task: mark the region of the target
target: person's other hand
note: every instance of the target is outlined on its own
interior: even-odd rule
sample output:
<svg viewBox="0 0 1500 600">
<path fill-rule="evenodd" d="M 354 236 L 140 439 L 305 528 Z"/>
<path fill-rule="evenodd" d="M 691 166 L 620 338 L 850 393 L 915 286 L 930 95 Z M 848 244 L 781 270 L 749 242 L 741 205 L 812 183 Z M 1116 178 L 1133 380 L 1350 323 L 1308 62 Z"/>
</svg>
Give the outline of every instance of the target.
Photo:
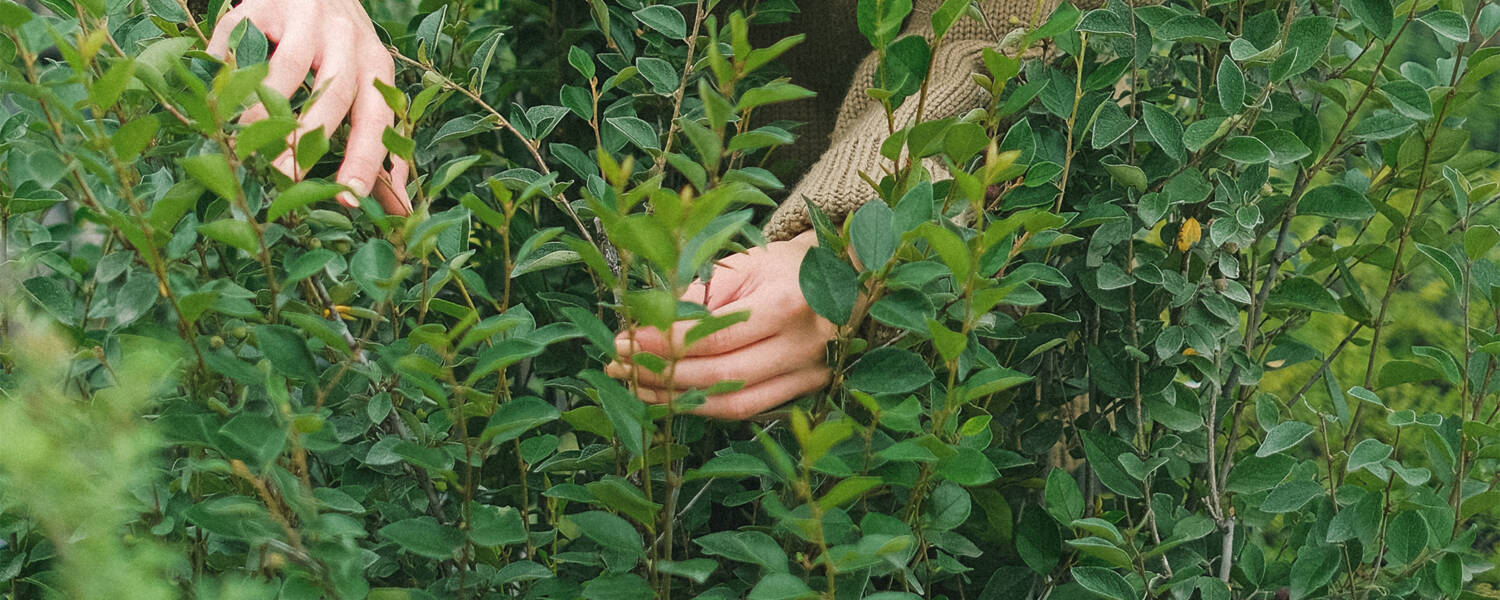
<svg viewBox="0 0 1500 600">
<path fill-rule="evenodd" d="M 372 21 L 357 0 L 247 0 L 224 15 L 216 25 L 207 49 L 211 55 L 226 57 L 232 31 L 245 19 L 253 23 L 277 48 L 269 60 L 269 73 L 263 83 L 286 97 L 292 97 L 310 71 L 315 73 L 312 89 L 316 100 L 302 112 L 294 139 L 320 128 L 328 136 L 347 118 L 350 128 L 344 158 L 335 180 L 353 191 L 339 193 L 338 200 L 347 206 L 358 207 L 358 197 L 373 195 L 389 214 L 408 214 L 412 205 L 405 188 L 411 167 L 399 157 L 391 154 L 389 170 L 385 165 L 388 154 L 382 140 L 383 131 L 394 122 L 394 115 L 373 82 L 392 83 L 395 64 L 375 32 Z M 276 168 L 295 180 L 302 178 L 292 153 L 295 143 L 273 163 Z M 265 107 L 257 105 L 243 113 L 239 122 L 247 124 L 267 118 Z"/>
<path fill-rule="evenodd" d="M 787 241 L 775 242 L 719 261 L 708 285 L 695 281 L 683 299 L 703 303 L 714 316 L 749 310 L 749 319 L 721 330 L 684 349 L 685 334 L 697 321 L 685 321 L 675 325 L 669 335 L 652 326 L 633 330 L 635 347 L 631 346 L 632 331 L 621 332 L 615 340 L 620 359 L 605 368 L 611 376 L 636 382 L 636 393 L 648 403 L 670 402 L 665 375 L 631 365 L 630 356 L 642 350 L 665 358 L 680 357 L 669 370 L 674 390 L 704 389 L 725 381 L 744 381 L 744 388 L 711 397 L 695 413 L 720 419 L 745 419 L 780 405 L 796 397 L 816 390 L 828 384 L 831 372 L 825 361 L 826 343 L 836 337 L 836 326 L 813 312 L 804 299 L 799 283 L 800 264 L 808 249 L 817 243 L 812 231 Z"/>
</svg>

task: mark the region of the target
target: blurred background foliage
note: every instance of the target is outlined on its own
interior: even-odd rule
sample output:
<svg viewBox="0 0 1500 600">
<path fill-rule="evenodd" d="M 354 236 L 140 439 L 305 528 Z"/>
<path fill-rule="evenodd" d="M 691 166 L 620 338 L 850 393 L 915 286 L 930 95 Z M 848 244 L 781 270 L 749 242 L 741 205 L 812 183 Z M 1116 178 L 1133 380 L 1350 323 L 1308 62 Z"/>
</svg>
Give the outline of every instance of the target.
<svg viewBox="0 0 1500 600">
<path fill-rule="evenodd" d="M 8 305 L 0 336 L 0 590 L 8 598 L 59 597 L 1002 598 L 1459 598 L 1492 594 L 1500 430 L 1494 424 L 1500 334 L 1494 71 L 1500 8 L 1483 0 L 1215 1 L 1057 9 L 1020 41 L 1045 53 L 1026 62 L 988 51 L 974 80 L 996 100 L 964 116 L 893 126 L 889 170 L 870 174 L 881 195 L 841 225 L 818 219 L 820 245 L 801 266 L 805 300 L 841 328 L 829 352 L 836 385 L 750 422 L 711 422 L 688 413 L 712 390 L 685 390 L 669 405 L 647 406 L 602 372 L 621 324 L 664 325 L 706 314 L 676 298 L 716 257 L 761 243 L 758 214 L 783 196 L 795 169 L 762 169 L 793 136 L 753 110 L 807 95 L 773 62 L 790 43 L 751 36 L 797 9 L 793 1 L 366 2 L 399 65 L 386 146 L 418 165 L 411 217 L 333 205 L 342 132 L 303 136 L 292 149 L 311 177 L 295 183 L 270 168 L 305 94 L 285 99 L 259 86 L 270 44 L 251 27 L 237 33 L 233 68 L 201 52 L 223 1 L 0 0 L 0 253 Z M 939 38 L 897 37 L 910 2 L 864 0 L 849 22 L 864 32 L 892 87 L 869 91 L 888 110 L 916 96 Z M 930 17 L 939 31 L 970 14 L 968 0 L 949 0 Z M 241 128 L 233 118 L 252 101 L 266 102 L 273 118 Z M 734 322 L 710 318 L 700 334 Z"/>
</svg>

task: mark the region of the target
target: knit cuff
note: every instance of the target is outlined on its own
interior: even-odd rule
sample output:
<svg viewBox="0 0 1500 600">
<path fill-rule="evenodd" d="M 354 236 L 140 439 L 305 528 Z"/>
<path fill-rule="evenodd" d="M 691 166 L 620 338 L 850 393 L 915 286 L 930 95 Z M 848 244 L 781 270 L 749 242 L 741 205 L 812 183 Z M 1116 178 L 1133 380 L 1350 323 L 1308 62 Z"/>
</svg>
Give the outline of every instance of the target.
<svg viewBox="0 0 1500 600">
<path fill-rule="evenodd" d="M 811 223 L 805 199 L 815 205 L 835 222 L 839 222 L 878 194 L 861 176 L 861 172 L 877 181 L 884 175 L 882 169 L 893 165 L 880 154 L 880 148 L 891 132 L 882 107 L 875 103 L 851 119 L 841 119 L 832 144 L 773 214 L 763 231 L 769 241 L 789 239 L 809 228 Z M 981 66 L 983 50 L 993 44 L 982 40 L 960 40 L 942 44 L 933 60 L 932 77 L 922 115 L 924 119 L 934 120 L 957 116 L 984 104 L 988 93 L 974 83 L 970 75 Z M 901 129 L 916 121 L 919 99 L 913 96 L 903 103 L 894 114 L 896 126 Z M 929 160 L 926 165 L 939 177 L 947 175 L 939 161 Z"/>
</svg>

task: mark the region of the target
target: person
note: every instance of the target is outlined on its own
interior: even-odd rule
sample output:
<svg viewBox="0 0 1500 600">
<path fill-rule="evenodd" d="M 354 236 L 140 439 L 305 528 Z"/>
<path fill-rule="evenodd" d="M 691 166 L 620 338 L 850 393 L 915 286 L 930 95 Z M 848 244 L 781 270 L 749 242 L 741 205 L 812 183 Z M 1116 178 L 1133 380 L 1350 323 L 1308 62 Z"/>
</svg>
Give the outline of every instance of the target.
<svg viewBox="0 0 1500 600">
<path fill-rule="evenodd" d="M 878 59 L 872 52 L 848 52 L 852 48 L 870 48 L 853 23 L 857 0 L 819 0 L 803 3 L 790 28 L 817 26 L 820 33 L 787 57 L 793 79 L 819 93 L 811 100 L 776 108 L 777 114 L 811 123 L 791 152 L 815 161 L 764 228 L 768 244 L 719 261 L 709 284 L 693 283 L 683 299 L 704 304 L 713 315 L 749 310 L 749 318 L 685 348 L 682 342 L 692 322 L 679 323 L 668 332 L 648 327 L 621 333 L 616 341 L 620 359 L 605 367 L 610 376 L 636 381 L 636 393 L 648 403 L 670 401 L 663 376 L 632 367 L 631 356 L 641 351 L 663 356 L 674 350 L 673 388 L 706 388 L 723 381 L 744 381 L 739 390 L 710 397 L 696 412 L 714 418 L 745 419 L 828 385 L 831 373 L 825 362 L 825 345 L 838 333 L 834 325 L 814 313 L 801 294 L 798 277 L 803 256 L 816 243 L 803 197 L 838 221 L 877 195 L 859 175 L 880 173 L 879 147 L 889 131 L 884 108 L 863 92 L 873 86 Z M 230 30 L 249 19 L 278 47 L 269 61 L 268 85 L 289 97 L 313 71 L 313 88 L 325 96 L 300 116 L 299 132 L 333 129 L 347 118 L 352 129 L 337 180 L 351 188 L 339 201 L 354 206 L 354 195 L 374 193 L 388 211 L 404 215 L 411 207 L 404 188 L 410 167 L 392 156 L 388 170 L 379 169 L 387 154 L 379 135 L 394 119 L 372 82 L 391 82 L 395 67 L 358 0 L 247 0 L 224 15 L 216 25 L 209 51 L 224 55 Z M 930 84 L 922 110 L 924 120 L 958 116 L 986 104 L 985 91 L 972 83 L 971 73 L 980 72 L 983 49 L 996 47 L 1014 27 L 1048 15 L 1058 0 L 975 0 L 983 19 L 963 18 L 947 32 L 933 54 Z M 931 16 L 944 0 L 917 0 L 904 32 L 933 39 Z M 916 97 L 896 109 L 896 126 L 905 126 L 918 116 Z M 250 109 L 243 118 L 247 123 L 264 117 L 264 109 Z M 281 157 L 277 167 L 297 176 L 289 158 Z"/>
<path fill-rule="evenodd" d="M 223 15 L 216 24 L 207 46 L 208 53 L 225 59 L 233 31 L 244 21 L 251 21 L 277 48 L 268 60 L 269 71 L 262 84 L 289 98 L 302 86 L 309 71 L 316 74 L 311 88 L 319 95 L 298 118 L 299 125 L 287 150 L 273 162 L 274 167 L 295 180 L 302 176 L 291 153 L 297 137 L 316 130 L 329 134 L 347 119 L 350 126 L 344 158 L 334 180 L 350 189 L 337 195 L 338 202 L 352 208 L 358 207 L 358 197 L 374 196 L 388 214 L 408 215 L 412 206 L 405 187 L 411 168 L 401 157 L 388 153 L 381 139 L 386 128 L 394 124 L 394 115 L 373 83 L 379 81 L 388 85 L 394 81 L 395 64 L 378 37 L 371 19 L 357 0 L 247 0 Z M 268 117 L 265 107 L 256 104 L 239 117 L 244 126 Z"/>
</svg>

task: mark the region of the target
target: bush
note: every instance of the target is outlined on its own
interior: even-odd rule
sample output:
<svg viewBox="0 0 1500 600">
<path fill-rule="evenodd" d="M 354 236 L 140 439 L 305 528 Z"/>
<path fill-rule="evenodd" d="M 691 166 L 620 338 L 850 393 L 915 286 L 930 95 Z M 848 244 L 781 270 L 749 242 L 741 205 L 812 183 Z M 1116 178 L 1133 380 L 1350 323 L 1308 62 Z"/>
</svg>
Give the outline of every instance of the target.
<svg viewBox="0 0 1500 600">
<path fill-rule="evenodd" d="M 1484 78 L 1500 68 L 1500 7 L 1446 0 L 1181 3 L 1058 10 L 1021 40 L 1045 59 L 1018 61 L 990 51 L 976 79 L 997 101 L 959 119 L 924 120 L 892 134 L 879 194 L 840 227 L 818 219 L 820 244 L 801 266 L 805 298 L 840 329 L 829 353 L 835 385 L 751 422 L 712 422 L 687 413 L 714 390 L 684 390 L 671 405 L 646 405 L 601 371 L 621 325 L 666 326 L 707 313 L 676 298 L 720 256 L 761 242 L 752 212 L 784 187 L 762 163 L 790 139 L 753 121 L 753 108 L 805 95 L 767 65 L 797 39 L 753 49 L 749 29 L 784 18 L 792 2 L 503 2 L 368 3 L 400 62 L 387 147 L 419 166 L 411 217 L 334 206 L 338 140 L 306 135 L 294 151 L 315 177 L 295 184 L 271 169 L 298 103 L 259 86 L 268 44 L 252 27 L 237 35 L 235 68 L 210 59 L 183 2 L 44 1 L 34 10 L 1 0 L 0 251 L 18 305 L 4 322 L 0 407 L 0 578 L 9 597 L 212 597 L 910 598 L 1474 598 L 1494 582 L 1500 296 L 1492 152 L 1468 147 L 1467 123 L 1494 118 Z M 920 93 L 929 43 L 877 39 L 892 89 L 870 91 L 890 108 Z M 911 2 L 861 0 L 860 27 L 875 31 L 904 19 Z M 252 98 L 267 103 L 273 118 L 242 129 L 233 119 Z M 923 161 L 895 160 L 903 149 L 949 167 L 937 181 Z M 967 0 L 948 0 L 936 19 L 961 14 Z M 704 319 L 703 334 L 736 322 L 732 316 Z"/>
</svg>

